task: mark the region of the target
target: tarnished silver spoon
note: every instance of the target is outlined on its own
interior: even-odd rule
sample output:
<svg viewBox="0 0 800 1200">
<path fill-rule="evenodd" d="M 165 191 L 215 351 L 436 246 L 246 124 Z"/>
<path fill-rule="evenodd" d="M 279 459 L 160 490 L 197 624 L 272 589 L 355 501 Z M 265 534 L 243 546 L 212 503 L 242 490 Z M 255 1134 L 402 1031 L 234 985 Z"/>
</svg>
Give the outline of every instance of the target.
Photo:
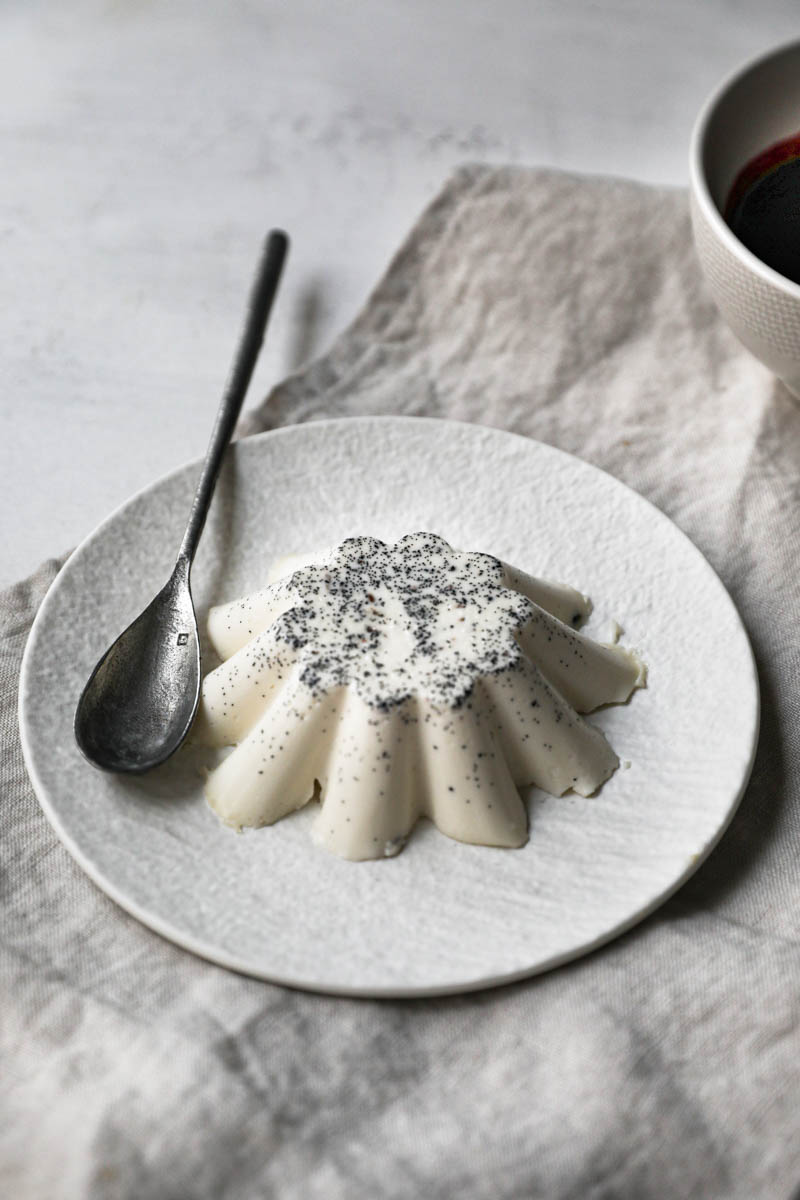
<svg viewBox="0 0 800 1200">
<path fill-rule="evenodd" d="M 257 360 L 288 247 L 286 234 L 274 230 L 267 238 L 251 292 L 245 324 L 222 399 L 174 571 L 161 591 L 103 655 L 89 678 L 75 711 L 74 732 L 80 750 L 94 765 L 109 771 L 140 773 L 164 762 L 185 739 L 197 710 L 201 681 L 199 638 L 190 587 L 190 571 L 226 449 L 232 435 Z"/>
</svg>

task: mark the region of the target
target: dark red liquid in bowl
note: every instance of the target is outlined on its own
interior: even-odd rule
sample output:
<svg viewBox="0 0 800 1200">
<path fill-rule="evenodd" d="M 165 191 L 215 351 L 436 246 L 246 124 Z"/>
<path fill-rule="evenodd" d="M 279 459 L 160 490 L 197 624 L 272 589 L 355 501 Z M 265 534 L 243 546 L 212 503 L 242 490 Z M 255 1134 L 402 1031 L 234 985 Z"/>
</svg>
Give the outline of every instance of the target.
<svg viewBox="0 0 800 1200">
<path fill-rule="evenodd" d="M 735 179 L 725 207 L 724 218 L 738 239 L 764 263 L 791 281 L 800 284 L 800 132 L 769 147 L 747 163 Z"/>
</svg>

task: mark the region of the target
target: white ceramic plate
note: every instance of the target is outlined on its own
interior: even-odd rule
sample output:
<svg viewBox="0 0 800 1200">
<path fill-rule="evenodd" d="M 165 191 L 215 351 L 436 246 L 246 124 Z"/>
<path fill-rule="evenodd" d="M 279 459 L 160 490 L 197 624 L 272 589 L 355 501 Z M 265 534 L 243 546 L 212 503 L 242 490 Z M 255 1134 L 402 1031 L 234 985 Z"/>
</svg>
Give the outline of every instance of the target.
<svg viewBox="0 0 800 1200">
<path fill-rule="evenodd" d="M 541 972 L 600 945 L 650 913 L 696 869 L 728 824 L 750 774 L 758 729 L 758 690 L 750 646 L 733 604 L 704 558 L 667 518 L 615 479 L 551 447 L 489 428 L 421 419 L 356 418 L 291 427 L 240 442 L 230 452 L 194 570 L 194 593 L 201 624 L 207 606 L 261 587 L 272 559 L 366 533 L 388 540 L 419 529 L 436 531 L 459 548 L 492 552 L 530 572 L 571 583 L 591 596 L 596 606 L 589 633 L 616 617 L 649 666 L 649 688 L 589 718 L 603 728 L 627 769 L 620 769 L 593 799 L 530 792 L 531 836 L 523 850 L 503 850 L 457 844 L 423 821 L 398 858 L 361 864 L 338 860 L 309 839 L 310 807 L 272 827 L 237 835 L 220 825 L 203 800 L 195 752 L 183 750 L 163 768 L 141 778 L 106 776 L 85 763 L 73 742 L 72 718 L 80 690 L 98 656 L 157 590 L 171 569 L 197 477 L 197 464 L 181 469 L 130 500 L 81 545 L 56 579 L 34 623 L 22 668 L 20 721 L 26 762 L 41 804 L 63 843 L 95 883 L 136 918 L 175 943 L 220 964 L 269 980 L 320 991 L 376 996 L 427 995 L 473 989 Z"/>
</svg>

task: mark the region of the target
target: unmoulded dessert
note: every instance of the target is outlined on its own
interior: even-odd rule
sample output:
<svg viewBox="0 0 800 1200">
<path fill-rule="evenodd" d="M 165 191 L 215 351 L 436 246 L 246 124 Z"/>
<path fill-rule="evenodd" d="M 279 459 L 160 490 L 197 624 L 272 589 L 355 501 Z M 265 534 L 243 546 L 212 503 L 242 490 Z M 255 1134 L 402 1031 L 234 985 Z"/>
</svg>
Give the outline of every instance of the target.
<svg viewBox="0 0 800 1200">
<path fill-rule="evenodd" d="M 516 848 L 527 840 L 527 813 L 518 788 L 532 783 L 557 796 L 570 789 L 588 797 L 620 764 L 602 733 L 579 716 L 605 703 L 625 701 L 644 680 L 644 666 L 635 654 L 619 646 L 599 644 L 578 631 L 591 610 L 590 602 L 575 589 L 533 578 L 489 555 L 456 551 L 434 534 L 417 532 L 391 546 L 370 537 L 355 537 L 254 595 L 210 610 L 209 637 L 223 664 L 206 676 L 196 737 L 210 745 L 236 747 L 209 775 L 205 794 L 221 820 L 237 828 L 271 824 L 317 797 L 322 803 L 313 828 L 314 840 L 347 859 L 370 859 L 398 852 L 419 817 L 428 816 L 444 834 L 464 842 Z"/>
</svg>

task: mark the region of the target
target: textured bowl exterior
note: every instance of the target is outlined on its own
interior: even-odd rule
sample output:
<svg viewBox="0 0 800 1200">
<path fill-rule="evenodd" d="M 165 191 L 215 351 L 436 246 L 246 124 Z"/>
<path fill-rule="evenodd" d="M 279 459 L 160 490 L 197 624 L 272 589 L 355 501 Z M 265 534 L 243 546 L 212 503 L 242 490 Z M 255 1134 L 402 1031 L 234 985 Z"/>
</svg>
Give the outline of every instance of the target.
<svg viewBox="0 0 800 1200">
<path fill-rule="evenodd" d="M 794 297 L 764 278 L 723 241 L 692 194 L 691 201 L 692 226 L 699 260 L 717 306 L 740 341 L 800 398 L 800 297 Z"/>
<path fill-rule="evenodd" d="M 744 66 L 722 82 L 707 100 L 696 120 L 690 148 L 690 203 L 694 239 L 701 266 L 717 306 L 740 341 L 800 399 L 800 287 L 762 262 L 737 238 L 723 218 L 721 210 L 735 175 L 757 151 L 798 130 L 800 95 L 800 42 L 778 48 Z"/>
</svg>

